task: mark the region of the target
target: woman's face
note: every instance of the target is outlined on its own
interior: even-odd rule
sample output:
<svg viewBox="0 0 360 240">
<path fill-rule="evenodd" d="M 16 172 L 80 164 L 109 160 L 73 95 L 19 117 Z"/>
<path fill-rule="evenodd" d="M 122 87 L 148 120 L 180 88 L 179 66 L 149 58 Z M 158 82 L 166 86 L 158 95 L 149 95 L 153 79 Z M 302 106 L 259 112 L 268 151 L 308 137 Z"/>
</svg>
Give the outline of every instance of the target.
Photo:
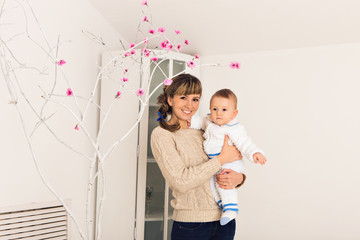
<svg viewBox="0 0 360 240">
<path fill-rule="evenodd" d="M 168 97 L 168 102 L 169 104 L 172 108 L 172 113 L 170 121 L 169 119 L 169 124 L 174 124 L 178 122 L 180 123 L 180 127 L 183 128 L 188 128 L 188 122 L 190 122 L 191 117 L 195 114 L 198 109 L 200 101 L 200 94 L 192 94 L 190 95 L 174 95 L 174 98 Z"/>
</svg>

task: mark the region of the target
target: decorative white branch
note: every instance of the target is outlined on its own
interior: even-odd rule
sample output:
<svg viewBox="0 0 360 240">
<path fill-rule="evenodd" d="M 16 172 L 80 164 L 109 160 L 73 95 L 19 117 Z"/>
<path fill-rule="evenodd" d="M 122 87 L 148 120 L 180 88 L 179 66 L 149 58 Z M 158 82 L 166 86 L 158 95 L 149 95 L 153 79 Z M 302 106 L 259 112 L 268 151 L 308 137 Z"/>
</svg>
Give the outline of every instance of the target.
<svg viewBox="0 0 360 240">
<path fill-rule="evenodd" d="M 72 87 L 72 79 L 67 77 L 65 70 L 61 66 L 59 56 L 62 42 L 59 35 L 54 48 L 50 43 L 35 12 L 28 0 L 11 0 L 20 7 L 25 19 L 23 33 L 15 33 L 9 39 L 3 40 L 0 36 L 0 65 L 11 99 L 9 103 L 14 105 L 19 115 L 24 133 L 35 165 L 41 179 L 44 184 L 64 207 L 74 224 L 78 233 L 83 240 L 89 240 L 92 235 L 96 239 L 100 239 L 101 233 L 101 225 L 103 204 L 105 199 L 105 174 L 103 170 L 112 153 L 129 135 L 138 125 L 142 118 L 150 99 L 163 83 L 158 84 L 149 94 L 150 85 L 156 71 L 160 72 L 164 77 L 170 79 L 185 72 L 185 70 L 172 76 L 168 76 L 161 67 L 162 63 L 168 59 L 163 53 L 159 54 L 161 59 L 157 61 L 152 61 L 150 55 L 157 58 L 158 52 L 148 48 L 150 40 L 163 39 L 165 44 L 174 45 L 173 49 L 165 47 L 166 51 L 181 52 L 177 47 L 179 36 L 173 42 L 163 33 L 149 35 L 139 28 L 147 24 L 149 28 L 156 29 L 151 21 L 152 16 L 147 5 L 145 10 L 148 12 L 146 21 L 138 24 L 138 32 L 145 36 L 147 40 L 141 40 L 127 48 L 120 42 L 124 49 L 122 53 L 101 66 L 88 96 L 80 96 Z M 86 235 L 82 230 L 80 222 L 74 215 L 70 208 L 44 176 L 36 154 L 32 137 L 38 130 L 43 125 L 60 144 L 90 162 L 87 184 L 87 196 L 85 205 L 86 211 Z M 111 67 L 121 67 L 130 60 L 140 66 L 140 71 L 150 68 L 151 63 L 155 65 L 147 80 L 142 82 L 141 88 L 146 90 L 144 95 L 137 94 L 137 90 L 132 88 L 125 83 L 121 84 L 122 90 L 138 96 L 139 110 L 136 119 L 129 129 L 106 149 L 100 149 L 100 140 L 117 98 L 116 95 L 106 110 L 97 103 L 95 97 L 98 90 L 100 81 L 110 80 Z M 60 116 L 72 119 L 77 123 L 75 128 L 84 133 L 83 137 L 87 139 L 92 152 L 89 156 L 76 149 L 56 134 L 55 127 L 50 127 L 48 123 L 50 118 L 55 118 L 59 113 L 51 109 L 51 114 L 44 112 L 54 105 L 62 108 L 65 112 Z M 31 45 L 47 57 L 48 65 L 40 69 L 24 63 L 12 50 L 7 42 L 15 40 L 24 34 Z M 43 76 L 49 76 L 51 85 L 49 93 L 43 86 L 39 85 L 44 101 L 36 105 L 31 101 L 31 97 L 26 92 L 17 76 L 17 70 L 35 71 Z M 102 119 L 95 136 L 91 136 L 90 131 L 87 126 L 87 122 L 96 120 L 87 118 L 90 107 L 95 107 Z M 30 16 L 34 19 L 45 45 L 37 42 L 30 32 L 28 20 Z M 26 116 L 23 112 L 19 103 L 30 108 L 31 112 L 37 120 L 31 129 L 26 127 Z M 96 193 L 94 187 L 98 178 L 100 178 L 101 191 L 98 195 L 99 199 L 94 221 L 92 217 L 93 206 L 91 202 Z M 90 41 L 105 47 L 106 45 L 102 38 L 88 31 L 80 30 Z M 58 93 L 61 83 L 68 87 L 72 91 L 67 96 Z M 3 16 L 6 4 L 10 0 L 3 0 L 0 9 L 0 20 Z M 64 98 L 71 99 L 75 106 L 71 107 L 65 103 Z M 218 64 L 203 64 L 192 67 L 212 66 L 222 66 Z M 54 75 L 44 72 L 54 66 Z M 135 50 L 140 48 L 142 52 L 132 55 Z M 85 101 L 85 107 L 81 108 L 80 101 Z M 144 17 L 146 11 L 142 10 Z"/>
</svg>

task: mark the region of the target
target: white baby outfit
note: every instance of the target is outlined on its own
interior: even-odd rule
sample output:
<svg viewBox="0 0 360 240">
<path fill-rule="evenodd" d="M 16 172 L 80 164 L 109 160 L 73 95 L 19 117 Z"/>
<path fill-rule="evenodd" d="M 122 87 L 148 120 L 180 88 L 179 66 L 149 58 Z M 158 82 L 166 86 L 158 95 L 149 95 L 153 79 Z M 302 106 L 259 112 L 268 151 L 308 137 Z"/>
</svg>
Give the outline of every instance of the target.
<svg viewBox="0 0 360 240">
<path fill-rule="evenodd" d="M 244 126 L 239 123 L 235 119 L 224 125 L 218 125 L 211 121 L 209 114 L 208 116 L 204 117 L 193 116 L 191 120 L 191 128 L 198 129 L 202 129 L 205 131 L 204 136 L 205 139 L 204 144 L 204 149 L 207 154 L 211 158 L 220 154 L 224 141 L 225 134 L 229 136 L 229 145 L 235 145 L 240 152 L 250 161 L 253 162 L 252 154 L 259 153 L 263 153 L 251 140 L 247 135 Z M 238 210 L 238 203 L 237 194 L 235 189 L 229 189 L 229 190 L 220 188 L 216 182 L 214 175 L 210 181 L 212 193 L 217 203 L 222 210 L 222 216 L 220 222 L 222 226 L 226 224 L 236 217 Z M 238 160 L 233 162 L 224 164 L 222 165 L 222 169 L 231 169 L 237 172 L 243 172 L 244 168 L 243 160 Z"/>
</svg>

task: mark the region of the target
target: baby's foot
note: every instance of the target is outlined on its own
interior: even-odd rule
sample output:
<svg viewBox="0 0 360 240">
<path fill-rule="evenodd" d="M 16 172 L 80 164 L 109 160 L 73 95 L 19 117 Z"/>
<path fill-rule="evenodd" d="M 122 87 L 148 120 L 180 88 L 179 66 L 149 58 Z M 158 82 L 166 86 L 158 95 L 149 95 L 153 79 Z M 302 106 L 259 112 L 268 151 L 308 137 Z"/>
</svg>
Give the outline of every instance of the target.
<svg viewBox="0 0 360 240">
<path fill-rule="evenodd" d="M 229 211 L 225 211 L 222 215 L 221 220 L 220 218 L 220 223 L 222 226 L 227 224 L 228 223 L 236 217 L 237 213 L 236 211 L 228 210 Z"/>
</svg>

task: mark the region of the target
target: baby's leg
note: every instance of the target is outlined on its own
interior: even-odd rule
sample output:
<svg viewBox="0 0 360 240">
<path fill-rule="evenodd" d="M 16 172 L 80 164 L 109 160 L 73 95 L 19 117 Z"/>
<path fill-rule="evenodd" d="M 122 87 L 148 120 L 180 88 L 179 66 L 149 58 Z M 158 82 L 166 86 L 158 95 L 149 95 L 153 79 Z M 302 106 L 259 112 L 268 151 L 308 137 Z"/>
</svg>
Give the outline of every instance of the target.
<svg viewBox="0 0 360 240">
<path fill-rule="evenodd" d="M 220 209 L 223 209 L 222 204 L 222 200 L 221 202 L 220 196 L 217 189 L 216 184 L 216 180 L 215 175 L 210 178 L 210 187 L 212 194 L 213 195 L 216 202 Z"/>
<path fill-rule="evenodd" d="M 220 220 L 220 225 L 225 225 L 236 217 L 239 210 L 238 207 L 238 202 L 237 193 L 236 189 L 223 189 L 219 187 L 217 183 L 216 182 L 216 186 L 219 194 L 222 201 L 223 206 L 223 210 L 222 216 Z M 243 162 L 241 161 L 236 161 L 229 164 L 225 164 L 223 165 L 223 169 L 231 169 L 237 172 L 241 172 L 243 169 Z"/>
</svg>

